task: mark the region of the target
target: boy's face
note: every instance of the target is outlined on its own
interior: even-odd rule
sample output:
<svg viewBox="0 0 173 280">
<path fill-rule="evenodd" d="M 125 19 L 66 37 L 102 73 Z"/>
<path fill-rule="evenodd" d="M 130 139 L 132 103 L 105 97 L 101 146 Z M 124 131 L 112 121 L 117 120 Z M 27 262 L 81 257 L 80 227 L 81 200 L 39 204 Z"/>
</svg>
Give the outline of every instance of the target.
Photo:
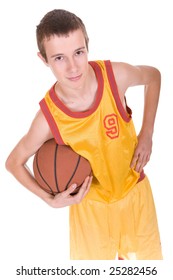
<svg viewBox="0 0 173 280">
<path fill-rule="evenodd" d="M 45 39 L 44 44 L 45 49 L 47 58 L 47 63 L 44 59 L 40 54 L 38 54 L 40 57 L 50 68 L 60 84 L 63 86 L 70 88 L 81 88 L 86 79 L 88 68 L 88 52 L 86 47 L 84 35 L 80 29 L 72 32 L 67 35 L 59 36 L 55 35 L 50 37 L 50 39 Z"/>
</svg>

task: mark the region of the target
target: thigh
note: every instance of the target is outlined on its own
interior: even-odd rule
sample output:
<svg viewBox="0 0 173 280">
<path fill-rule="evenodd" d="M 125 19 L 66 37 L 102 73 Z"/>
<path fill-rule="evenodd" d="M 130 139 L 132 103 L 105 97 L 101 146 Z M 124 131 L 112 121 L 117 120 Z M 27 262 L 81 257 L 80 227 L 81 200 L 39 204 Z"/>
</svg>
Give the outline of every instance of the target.
<svg viewBox="0 0 173 280">
<path fill-rule="evenodd" d="M 88 260 L 115 259 L 116 251 L 114 242 L 111 238 L 109 232 L 108 209 L 108 205 L 100 202 L 84 199 L 82 203 L 74 205 L 70 207 L 70 259 L 76 259 L 81 260 L 83 259 Z"/>
<path fill-rule="evenodd" d="M 145 179 L 138 183 L 125 199 L 125 209 L 122 214 L 122 232 L 120 244 L 120 257 L 127 259 L 150 260 L 161 260 L 162 258 L 161 245 L 159 232 L 156 212 L 152 193 L 149 181 L 148 181 L 147 176 Z"/>
</svg>

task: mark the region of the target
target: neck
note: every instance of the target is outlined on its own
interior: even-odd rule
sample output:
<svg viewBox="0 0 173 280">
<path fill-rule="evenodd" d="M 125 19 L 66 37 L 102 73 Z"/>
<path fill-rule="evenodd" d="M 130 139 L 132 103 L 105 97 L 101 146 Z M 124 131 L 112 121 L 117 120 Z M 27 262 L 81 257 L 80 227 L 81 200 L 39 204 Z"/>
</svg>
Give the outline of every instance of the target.
<svg viewBox="0 0 173 280">
<path fill-rule="evenodd" d="M 79 88 L 72 89 L 63 87 L 58 81 L 55 87 L 55 90 L 58 97 L 64 105 L 73 111 L 82 111 L 86 110 L 90 108 L 94 102 L 96 96 L 97 88 L 97 82 L 94 71 L 93 70 L 90 66 L 87 77 L 84 82 L 82 86 Z"/>
</svg>

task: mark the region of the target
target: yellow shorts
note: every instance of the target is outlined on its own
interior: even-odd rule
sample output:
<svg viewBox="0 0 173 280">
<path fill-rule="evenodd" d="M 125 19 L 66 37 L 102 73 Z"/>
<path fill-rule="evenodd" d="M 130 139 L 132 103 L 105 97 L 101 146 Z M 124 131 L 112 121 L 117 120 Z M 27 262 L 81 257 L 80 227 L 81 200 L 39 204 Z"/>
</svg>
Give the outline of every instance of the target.
<svg viewBox="0 0 173 280">
<path fill-rule="evenodd" d="M 122 199 L 110 204 L 87 199 L 87 197 L 79 204 L 74 205 L 70 207 L 70 258 L 73 260 L 113 260 L 118 256 L 119 259 L 132 260 L 161 260 L 162 256 L 160 239 L 155 208 L 152 193 L 148 179 L 146 177 L 141 181 Z"/>
</svg>

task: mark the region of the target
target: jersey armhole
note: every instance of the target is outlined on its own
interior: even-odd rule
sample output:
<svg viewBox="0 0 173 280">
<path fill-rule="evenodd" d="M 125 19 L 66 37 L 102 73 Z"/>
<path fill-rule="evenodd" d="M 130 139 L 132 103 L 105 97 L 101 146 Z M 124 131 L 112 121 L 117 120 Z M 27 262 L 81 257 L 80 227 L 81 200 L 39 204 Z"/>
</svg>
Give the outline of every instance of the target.
<svg viewBox="0 0 173 280">
<path fill-rule="evenodd" d="M 54 119 L 51 114 L 49 109 L 44 98 L 39 102 L 39 104 L 41 109 L 48 123 L 57 144 L 61 145 L 65 145 L 65 144 L 62 138 L 57 125 Z"/>
<path fill-rule="evenodd" d="M 116 82 L 113 71 L 111 63 L 109 60 L 105 60 L 107 61 L 104 61 L 106 69 L 108 79 L 111 90 L 116 104 L 119 112 L 124 121 L 129 122 L 131 119 L 132 112 L 130 108 L 127 105 L 126 100 L 125 98 L 126 110 L 124 108 L 121 101 L 118 91 L 117 83 Z"/>
</svg>

